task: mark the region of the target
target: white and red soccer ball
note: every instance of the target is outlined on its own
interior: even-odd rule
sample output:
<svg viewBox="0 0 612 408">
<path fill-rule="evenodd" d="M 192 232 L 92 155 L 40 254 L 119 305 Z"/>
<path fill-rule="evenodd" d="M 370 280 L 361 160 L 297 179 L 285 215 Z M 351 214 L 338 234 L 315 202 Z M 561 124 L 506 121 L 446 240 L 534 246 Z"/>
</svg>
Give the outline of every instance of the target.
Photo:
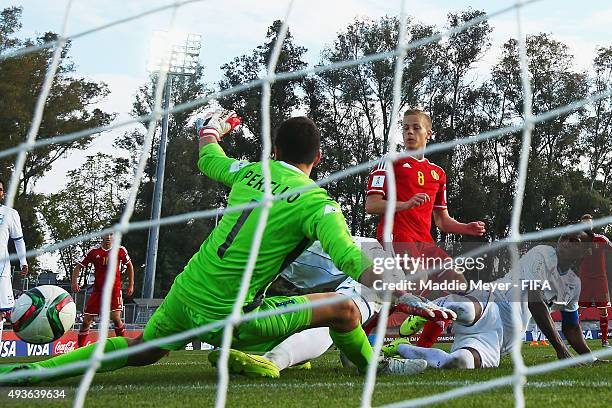
<svg viewBox="0 0 612 408">
<path fill-rule="evenodd" d="M 76 304 L 68 293 L 62 288 L 51 285 L 43 285 L 32 289 L 26 292 L 19 297 L 11 314 L 11 319 L 14 333 L 25 342 L 36 344 L 45 344 L 56 340 L 63 336 L 65 332 L 71 329 L 74 324 L 76 315 Z"/>
</svg>

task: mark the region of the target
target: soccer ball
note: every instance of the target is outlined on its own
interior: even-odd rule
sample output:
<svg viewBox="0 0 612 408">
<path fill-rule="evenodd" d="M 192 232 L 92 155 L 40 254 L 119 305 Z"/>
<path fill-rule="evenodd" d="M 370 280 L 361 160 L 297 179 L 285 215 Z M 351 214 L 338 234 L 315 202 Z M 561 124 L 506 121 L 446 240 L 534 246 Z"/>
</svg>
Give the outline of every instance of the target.
<svg viewBox="0 0 612 408">
<path fill-rule="evenodd" d="M 45 344 L 58 339 L 74 325 L 76 313 L 76 304 L 68 293 L 62 288 L 51 285 L 43 285 L 32 289 L 26 292 L 19 297 L 11 314 L 11 319 L 14 333 L 20 338 L 28 343 Z"/>
</svg>

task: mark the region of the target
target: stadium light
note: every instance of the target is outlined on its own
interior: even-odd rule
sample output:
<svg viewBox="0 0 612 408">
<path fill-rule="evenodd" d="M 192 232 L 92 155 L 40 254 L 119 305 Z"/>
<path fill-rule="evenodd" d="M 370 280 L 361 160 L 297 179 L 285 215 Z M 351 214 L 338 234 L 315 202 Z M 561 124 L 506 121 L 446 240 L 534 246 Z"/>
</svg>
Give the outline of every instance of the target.
<svg viewBox="0 0 612 408">
<path fill-rule="evenodd" d="M 199 34 L 186 34 L 175 32 L 154 31 L 152 38 L 148 70 L 154 73 L 160 73 L 167 72 L 168 75 L 164 92 L 163 108 L 166 112 L 162 119 L 161 134 L 158 149 L 158 156 L 151 214 L 151 220 L 159 220 L 161 216 L 161 211 L 167 142 L 169 115 L 166 111 L 169 109 L 173 77 L 178 76 L 190 76 L 196 73 L 198 67 L 202 38 Z M 159 224 L 149 228 L 146 263 L 142 297 L 152 299 L 154 290 L 157 254 L 159 239 Z"/>
</svg>

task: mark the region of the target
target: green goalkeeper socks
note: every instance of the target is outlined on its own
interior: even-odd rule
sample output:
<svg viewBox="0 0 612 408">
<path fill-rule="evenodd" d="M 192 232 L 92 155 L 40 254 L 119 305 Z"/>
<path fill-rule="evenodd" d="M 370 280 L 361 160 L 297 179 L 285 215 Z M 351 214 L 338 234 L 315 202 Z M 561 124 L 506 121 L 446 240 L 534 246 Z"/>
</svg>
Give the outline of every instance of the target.
<svg viewBox="0 0 612 408">
<path fill-rule="evenodd" d="M 348 332 L 340 333 L 330 329 L 329 332 L 334 343 L 359 370 L 363 372 L 367 369 L 368 364 L 372 357 L 373 353 L 372 349 L 365 332 L 360 325 Z"/>
<path fill-rule="evenodd" d="M 90 359 L 94 352 L 96 344 L 94 343 L 65 354 L 57 356 L 47 360 L 32 364 L 42 368 L 54 368 L 76 362 Z M 121 356 L 110 360 L 102 361 L 98 372 L 104 372 L 113 371 L 126 366 L 128 358 L 127 356 Z M 107 353 L 127 348 L 128 344 L 126 337 L 113 337 L 106 340 L 104 352 Z M 60 373 L 55 376 L 45 378 L 50 380 L 67 378 L 84 374 L 88 367 L 74 369 L 66 372 Z"/>
</svg>

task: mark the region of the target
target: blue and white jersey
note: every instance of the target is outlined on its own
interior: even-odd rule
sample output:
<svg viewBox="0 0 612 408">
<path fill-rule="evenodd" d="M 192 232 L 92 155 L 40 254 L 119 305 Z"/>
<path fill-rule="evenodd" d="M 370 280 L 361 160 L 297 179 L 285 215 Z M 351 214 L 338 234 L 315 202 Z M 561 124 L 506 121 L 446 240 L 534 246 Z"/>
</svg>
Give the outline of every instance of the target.
<svg viewBox="0 0 612 408">
<path fill-rule="evenodd" d="M 531 313 L 528 307 L 528 293 L 530 289 L 539 289 L 542 293 L 543 300 L 551 310 L 568 311 L 577 311 L 581 288 L 580 279 L 572 269 L 561 271 L 558 266 L 558 257 L 554 247 L 546 245 L 538 245 L 530 250 L 520 258 L 518 268 L 510 272 L 503 277 L 496 281 L 496 283 L 506 283 L 507 290 L 495 290 L 492 297 L 499 307 L 500 315 L 504 328 L 504 346 L 501 351 L 503 355 L 511 349 L 513 328 L 512 319 L 512 302 L 515 298 L 515 286 L 517 283 L 520 294 L 519 302 L 520 308 L 521 332 L 525 331 L 531 318 Z M 530 282 L 537 282 L 538 288 L 530 286 Z"/>
<path fill-rule="evenodd" d="M 23 234 L 19 214 L 15 209 L 0 204 L 0 258 L 5 260 L 0 262 L 0 277 L 8 273 L 10 277 L 10 262 L 8 258 L 9 254 L 8 249 L 8 242 L 9 238 L 14 240 L 23 239 Z"/>
</svg>

